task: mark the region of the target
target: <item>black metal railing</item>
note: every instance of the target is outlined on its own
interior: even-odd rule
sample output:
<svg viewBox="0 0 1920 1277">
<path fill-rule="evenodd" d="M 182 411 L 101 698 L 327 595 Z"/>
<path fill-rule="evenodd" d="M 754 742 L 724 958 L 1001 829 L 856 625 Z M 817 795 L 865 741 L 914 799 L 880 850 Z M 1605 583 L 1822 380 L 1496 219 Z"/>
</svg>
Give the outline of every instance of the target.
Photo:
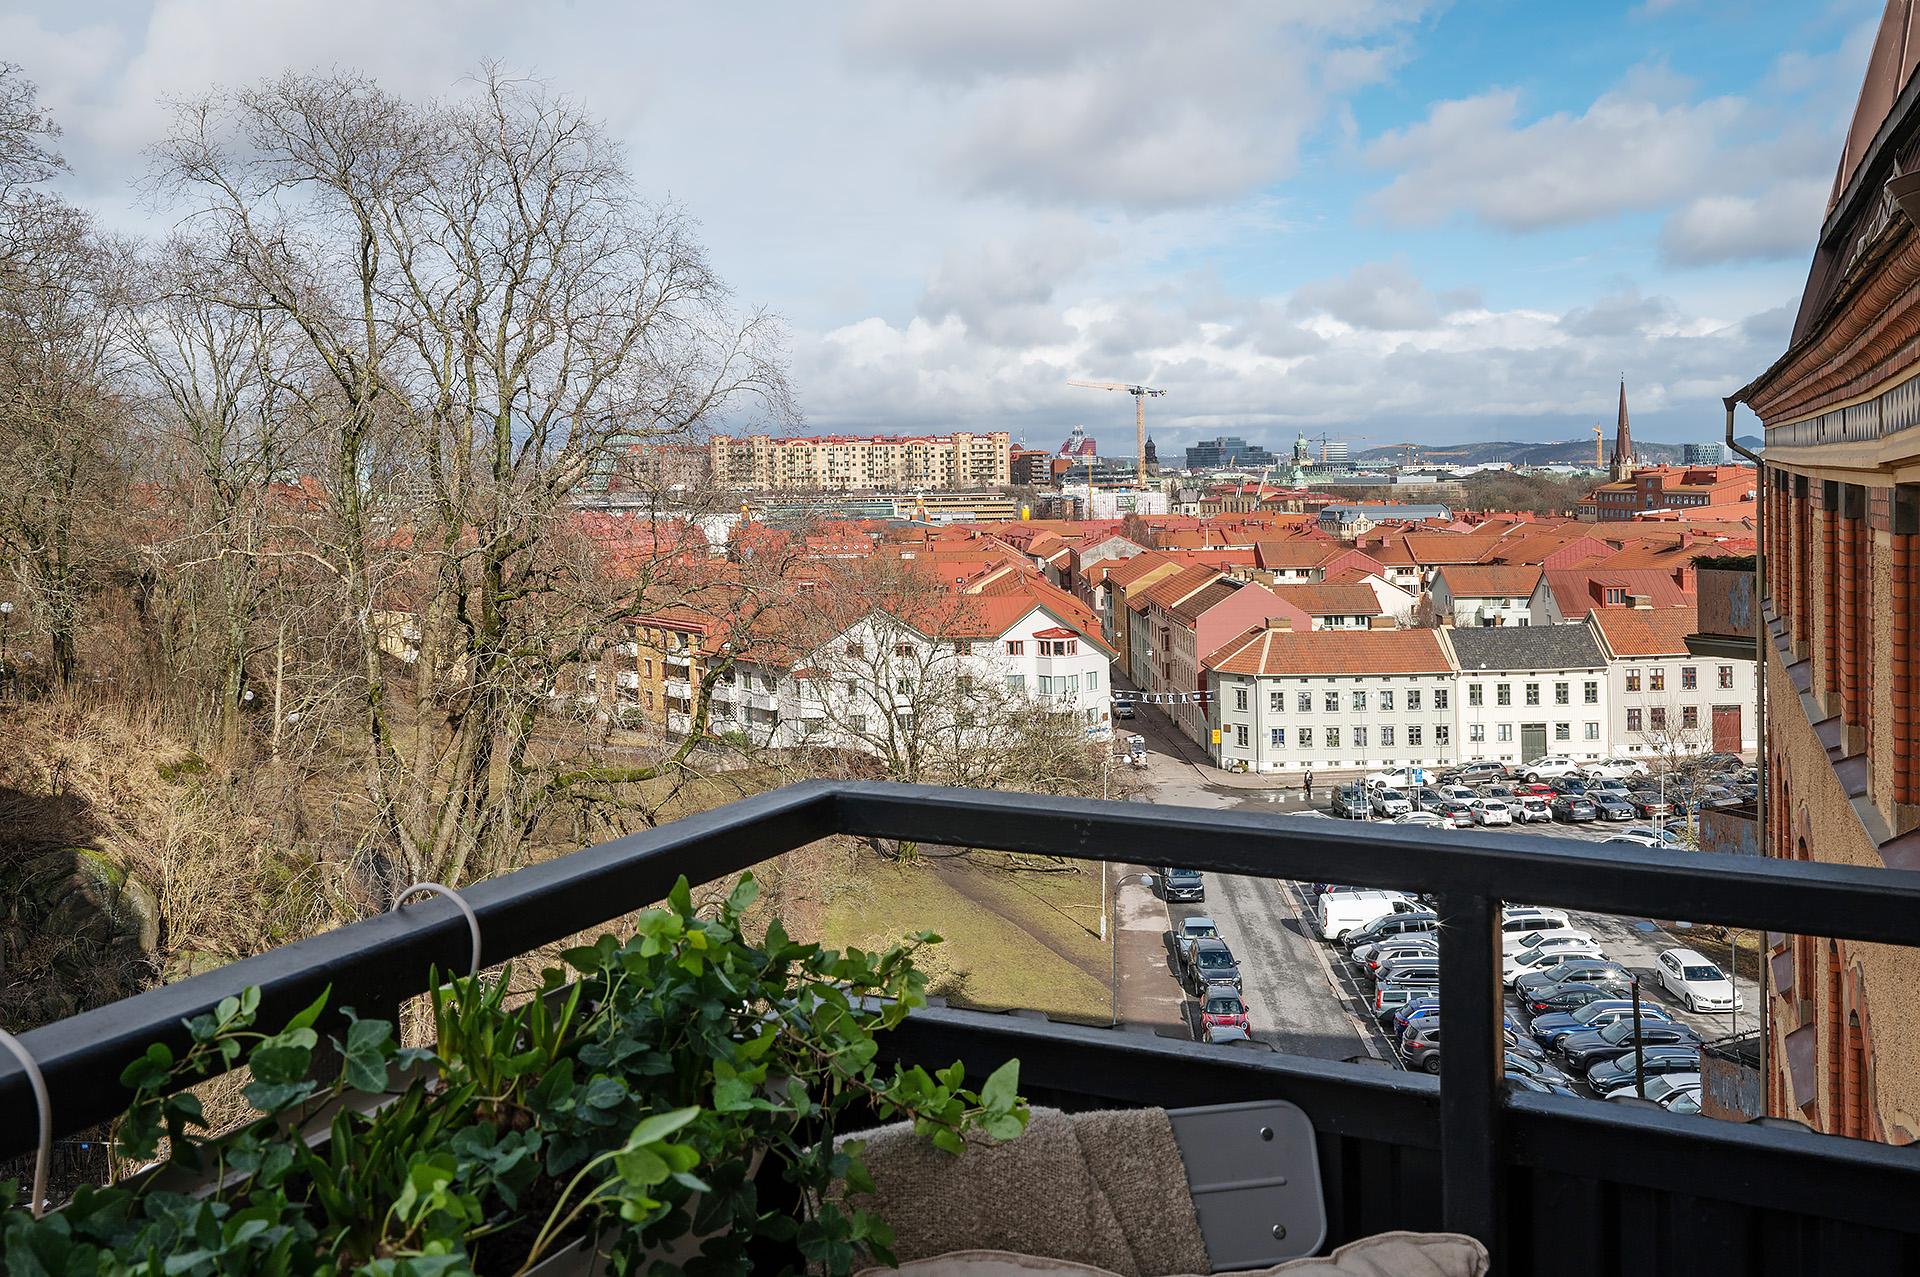
<svg viewBox="0 0 1920 1277">
<path fill-rule="evenodd" d="M 1515 1269 L 1553 1247 L 1535 1213 L 1576 1200 L 1633 1222 L 1673 1195 L 1707 1204 L 1688 1217 L 1737 1253 L 1768 1254 L 1769 1212 L 1812 1223 L 1797 1245 L 1831 1224 L 1859 1230 L 1850 1247 L 1886 1245 L 1905 1260 L 1920 1257 L 1920 1150 L 1832 1138 L 1778 1123 L 1736 1124 L 1539 1094 L 1507 1094 L 1501 1081 L 1498 911 L 1502 900 L 1920 946 L 1920 874 L 1487 833 L 1429 831 L 1271 815 L 872 783 L 812 782 L 793 786 L 481 882 L 462 892 L 480 922 L 483 962 L 493 965 L 663 898 L 678 875 L 706 882 L 833 833 L 918 840 L 1121 863 L 1167 864 L 1220 873 L 1426 890 L 1440 894 L 1441 995 L 1448 1007 L 1447 1069 L 1439 1081 L 1365 1066 L 1207 1048 L 1138 1035 L 936 1008 L 910 1016 L 892 1049 L 921 1058 L 961 1058 L 983 1073 L 1009 1054 L 1020 1056 L 1027 1085 L 1105 1102 L 1182 1104 L 1280 1094 L 1302 1104 L 1335 1157 L 1345 1141 L 1396 1164 L 1400 1189 L 1376 1201 L 1357 1180 L 1340 1197 L 1346 1230 L 1441 1225 L 1515 1247 Z M 334 1004 L 377 1015 L 425 989 L 429 969 L 464 970 L 471 959 L 467 922 L 449 901 L 424 901 L 43 1027 L 22 1036 L 45 1075 L 60 1132 L 90 1127 L 122 1109 L 121 1068 L 154 1040 L 184 1046 L 184 1021 L 249 986 L 259 986 L 264 1021 L 290 1016 L 330 984 Z M 0 1066 L 0 1157 L 31 1148 L 35 1108 L 23 1073 L 10 1059 Z M 1604 1267 L 1590 1256 L 1566 1271 L 1625 1271 L 1663 1240 L 1641 1232 Z M 1573 1179 L 1607 1191 L 1567 1197 Z"/>
</svg>

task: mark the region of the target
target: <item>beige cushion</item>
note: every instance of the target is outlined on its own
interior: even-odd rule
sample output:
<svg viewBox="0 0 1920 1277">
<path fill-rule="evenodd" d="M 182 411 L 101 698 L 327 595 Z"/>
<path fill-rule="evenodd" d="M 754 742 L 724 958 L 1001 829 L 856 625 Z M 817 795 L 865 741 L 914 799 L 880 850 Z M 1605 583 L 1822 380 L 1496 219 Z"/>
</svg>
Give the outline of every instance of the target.
<svg viewBox="0 0 1920 1277">
<path fill-rule="evenodd" d="M 1244 1270 L 1252 1277 L 1262 1274 L 1300 1273 L 1324 1277 L 1485 1277 L 1490 1262 L 1483 1244 L 1464 1235 L 1394 1232 L 1353 1241 L 1324 1257 L 1298 1259 L 1260 1270 Z M 909 1277 L 1031 1277 L 1035 1274 L 1063 1274 L 1084 1277 L 1115 1277 L 1111 1270 L 1077 1263 L 993 1250 L 966 1250 L 905 1263 L 897 1270 L 869 1267 L 858 1277 L 875 1277 L 896 1271 Z"/>
</svg>

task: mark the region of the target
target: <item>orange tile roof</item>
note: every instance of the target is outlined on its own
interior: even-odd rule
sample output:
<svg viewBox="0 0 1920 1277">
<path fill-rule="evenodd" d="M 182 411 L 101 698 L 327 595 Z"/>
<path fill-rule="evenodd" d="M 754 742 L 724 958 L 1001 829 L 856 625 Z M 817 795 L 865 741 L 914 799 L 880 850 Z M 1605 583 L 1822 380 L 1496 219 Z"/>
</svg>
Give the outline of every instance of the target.
<svg viewBox="0 0 1920 1277">
<path fill-rule="evenodd" d="M 1372 588 L 1364 584 L 1333 582 L 1313 583 L 1276 583 L 1271 589 L 1276 596 L 1313 616 L 1376 616 L 1382 613 L 1378 597 Z"/>
<path fill-rule="evenodd" d="M 1207 657 L 1202 664 L 1218 673 L 1272 676 L 1383 675 L 1446 673 L 1451 667 L 1435 630 L 1293 631 L 1261 627 L 1250 630 Z"/>
<path fill-rule="evenodd" d="M 1445 565 L 1437 570 L 1455 597 L 1519 597 L 1531 594 L 1541 578 L 1542 570 L 1536 566 L 1514 565 L 1473 565 Z"/>
<path fill-rule="evenodd" d="M 1167 608 L 1170 614 L 1182 621 L 1191 624 L 1212 607 L 1234 594 L 1241 588 L 1245 588 L 1242 584 L 1222 578 L 1209 583 L 1199 590 Z"/>
<path fill-rule="evenodd" d="M 1609 560 L 1596 567 L 1545 571 L 1545 580 L 1563 616 L 1570 620 L 1580 619 L 1590 611 L 1604 607 L 1606 589 L 1622 589 L 1628 597 L 1646 594 L 1655 608 L 1690 605 L 1693 597 L 1677 583 L 1669 572 L 1655 568 L 1613 569 Z"/>
<path fill-rule="evenodd" d="M 1255 543 L 1255 564 L 1266 569 L 1314 567 L 1348 551 L 1348 547 L 1333 541 L 1301 538 L 1285 539 L 1264 538 Z"/>
<path fill-rule="evenodd" d="M 1607 647 L 1616 657 L 1633 657 L 1686 655 L 1686 636 L 1698 631 L 1697 608 L 1690 604 L 1685 606 L 1643 609 L 1629 608 L 1599 608 L 1592 611 L 1591 616 Z"/>
<path fill-rule="evenodd" d="M 1129 599 L 1129 607 L 1144 611 L 1150 605 L 1170 608 L 1184 598 L 1194 593 L 1219 576 L 1218 571 L 1206 565 L 1195 564 L 1186 567 L 1149 587 L 1138 600 Z"/>
</svg>

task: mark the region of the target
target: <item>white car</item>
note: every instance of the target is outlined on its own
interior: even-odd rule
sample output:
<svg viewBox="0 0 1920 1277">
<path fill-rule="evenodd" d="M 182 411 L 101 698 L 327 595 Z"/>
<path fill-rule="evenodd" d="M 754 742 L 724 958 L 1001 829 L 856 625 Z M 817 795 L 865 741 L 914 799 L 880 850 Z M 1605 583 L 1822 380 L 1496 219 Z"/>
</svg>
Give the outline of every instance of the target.
<svg viewBox="0 0 1920 1277">
<path fill-rule="evenodd" d="M 1374 812 L 1382 817 L 1393 818 L 1411 813 L 1413 809 L 1411 801 L 1399 789 L 1384 787 L 1373 792 L 1371 802 Z"/>
<path fill-rule="evenodd" d="M 1520 795 L 1513 803 L 1515 809 L 1515 819 L 1522 823 L 1551 822 L 1553 817 L 1547 799 L 1537 795 Z"/>
<path fill-rule="evenodd" d="M 1570 757 L 1562 755 L 1541 757 L 1523 765 L 1518 771 L 1525 780 L 1533 782 L 1564 777 L 1577 777 L 1583 773 L 1583 765 Z"/>
<path fill-rule="evenodd" d="M 1563 943 L 1569 939 L 1589 944 L 1596 944 L 1590 933 L 1572 928 L 1551 928 L 1522 933 L 1509 933 L 1502 936 L 1503 955 L 1510 955 L 1541 947 L 1550 943 Z"/>
<path fill-rule="evenodd" d="M 1471 808 L 1476 824 L 1485 826 L 1498 825 L 1511 825 L 1513 821 L 1512 810 L 1507 802 L 1501 799 L 1483 798 L 1476 801 Z"/>
<path fill-rule="evenodd" d="M 1523 957 L 1517 957 L 1510 962 L 1503 960 L 1503 981 L 1511 986 L 1521 975 L 1546 972 L 1566 962 L 1577 960 L 1592 960 L 1605 961 L 1605 955 L 1592 945 L 1568 945 L 1552 947 L 1544 951 L 1531 950 Z"/>
<path fill-rule="evenodd" d="M 1666 1106 L 1673 1097 L 1691 1092 L 1696 1098 L 1702 1086 L 1702 1075 L 1694 1072 L 1676 1072 L 1656 1075 L 1647 1079 L 1645 1090 L 1645 1099 Z M 1629 1086 L 1606 1094 L 1609 1100 L 1634 1100 L 1639 1098 L 1636 1087 Z"/>
<path fill-rule="evenodd" d="M 1501 932 L 1506 935 L 1522 935 L 1531 932 L 1568 928 L 1569 916 L 1563 910 L 1520 905 L 1502 907 Z"/>
<path fill-rule="evenodd" d="M 1451 827 L 1451 822 L 1430 812 L 1422 811 L 1409 811 L 1390 818 L 1393 824 L 1438 827 Z"/>
<path fill-rule="evenodd" d="M 1650 834 L 1628 833 L 1619 833 L 1602 840 L 1602 845 L 1633 845 L 1661 849 L 1672 849 L 1672 845 L 1664 842 Z"/>
<path fill-rule="evenodd" d="M 1480 796 L 1471 788 L 1460 785 L 1443 785 L 1435 787 L 1436 791 L 1444 798 L 1463 805 L 1470 805 Z"/>
<path fill-rule="evenodd" d="M 1559 941 L 1546 941 L 1538 946 L 1503 955 L 1502 979 L 1510 984 L 1522 973 L 1541 971 L 1549 969 L 1563 959 L 1555 958 L 1555 954 L 1605 959 L 1604 955 L 1590 939 L 1567 938 Z"/>
<path fill-rule="evenodd" d="M 1680 833 L 1674 828 L 1657 829 L 1651 826 L 1628 826 L 1616 831 L 1620 835 L 1654 840 L 1651 845 L 1662 845 L 1675 848 L 1684 849 L 1686 844 Z"/>
<path fill-rule="evenodd" d="M 1422 785 L 1427 770 L 1416 768 L 1395 768 L 1369 773 L 1364 778 L 1365 784 L 1370 789 L 1385 787 L 1397 789 L 1416 788 Z"/>
<path fill-rule="evenodd" d="M 1696 951 L 1688 948 L 1672 948 L 1662 951 L 1656 958 L 1655 967 L 1661 983 L 1671 995 L 1695 1012 L 1725 1011 L 1738 1009 L 1743 1003 L 1732 981 L 1712 962 Z"/>
<path fill-rule="evenodd" d="M 1584 770 L 1589 779 L 1625 780 L 1649 776 L 1649 770 L 1643 762 L 1628 758 L 1609 758 L 1587 764 Z"/>
</svg>

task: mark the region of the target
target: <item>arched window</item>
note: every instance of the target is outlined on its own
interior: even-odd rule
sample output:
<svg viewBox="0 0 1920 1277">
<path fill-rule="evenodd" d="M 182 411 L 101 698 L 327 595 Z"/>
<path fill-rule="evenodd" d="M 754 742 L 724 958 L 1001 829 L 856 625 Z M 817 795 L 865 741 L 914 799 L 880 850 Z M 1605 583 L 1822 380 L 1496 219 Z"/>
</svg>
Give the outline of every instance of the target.
<svg viewBox="0 0 1920 1277">
<path fill-rule="evenodd" d="M 1857 1011 L 1848 1015 L 1845 1036 L 1843 1066 L 1844 1134 L 1854 1138 L 1866 1138 L 1868 1134 L 1864 1037 Z"/>
<path fill-rule="evenodd" d="M 1844 1024 L 1842 1011 L 1841 958 L 1837 943 L 1829 940 L 1825 953 L 1825 1004 L 1821 1011 L 1822 1029 L 1819 1036 L 1826 1048 L 1825 1059 L 1827 1085 L 1822 1127 L 1827 1133 L 1846 1133 L 1846 1078 Z"/>
</svg>

